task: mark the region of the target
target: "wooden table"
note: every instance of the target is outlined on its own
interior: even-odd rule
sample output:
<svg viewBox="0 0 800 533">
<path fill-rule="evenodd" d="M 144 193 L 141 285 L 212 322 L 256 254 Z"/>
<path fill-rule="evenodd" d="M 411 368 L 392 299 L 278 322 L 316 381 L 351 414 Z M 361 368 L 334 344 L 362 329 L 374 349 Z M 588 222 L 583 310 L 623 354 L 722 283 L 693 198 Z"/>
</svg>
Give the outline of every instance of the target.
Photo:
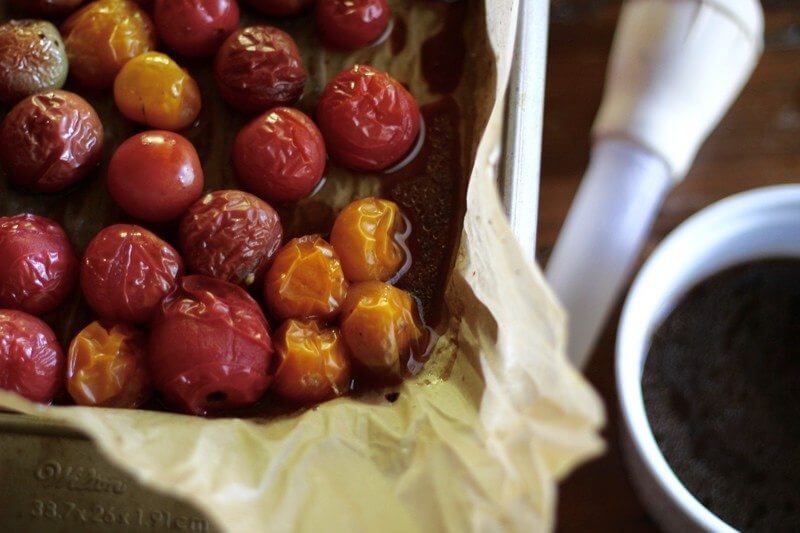
<svg viewBox="0 0 800 533">
<path fill-rule="evenodd" d="M 698 210 L 722 198 L 741 191 L 772 184 L 800 181 L 800 3 L 796 0 L 763 0 L 766 16 L 766 51 L 753 78 L 726 118 L 704 147 L 687 179 L 669 196 L 650 236 L 642 260 L 676 226 Z M 543 174 L 541 190 L 538 260 L 545 264 L 588 161 L 590 128 L 601 98 L 606 63 L 621 0 L 553 0 L 543 148 Z M 655 531 L 655 527 L 636 497 L 623 466 L 618 441 L 618 413 L 613 370 L 615 334 L 619 316 L 618 309 L 609 322 L 585 374 L 607 402 L 608 422 L 604 435 L 608 443 L 607 453 L 601 458 L 579 469 L 562 486 L 558 515 L 559 531 Z"/>
</svg>

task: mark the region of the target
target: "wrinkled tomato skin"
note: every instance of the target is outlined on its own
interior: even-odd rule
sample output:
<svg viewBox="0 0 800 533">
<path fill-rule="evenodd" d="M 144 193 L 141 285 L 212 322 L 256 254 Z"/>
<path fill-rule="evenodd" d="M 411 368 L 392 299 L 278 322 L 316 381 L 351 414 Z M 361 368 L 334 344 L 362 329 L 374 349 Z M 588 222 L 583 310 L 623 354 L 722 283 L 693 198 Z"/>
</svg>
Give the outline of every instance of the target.
<svg viewBox="0 0 800 533">
<path fill-rule="evenodd" d="M 50 17 L 59 17 L 67 15 L 79 7 L 86 0 L 13 0 L 12 4 L 15 4 L 28 13 Z"/>
<path fill-rule="evenodd" d="M 63 303 L 72 291 L 77 280 L 78 262 L 68 238 L 62 227 L 50 219 L 30 214 L 22 214 L 8 217 L 0 217 L 0 307 L 21 310 L 34 315 L 40 315 L 50 312 Z"/>
<path fill-rule="evenodd" d="M 202 415 L 221 410 L 248 406 L 258 401 L 272 381 L 271 362 L 273 348 L 267 321 L 257 303 L 242 288 L 220 280 L 197 275 L 182 277 L 176 289 L 163 300 L 158 314 L 151 326 L 148 348 L 149 367 L 156 388 L 170 405 L 186 413 Z"/>
<path fill-rule="evenodd" d="M 204 57 L 214 54 L 222 43 L 238 27 L 240 13 L 237 0 L 155 0 L 153 16 L 159 37 L 171 50 L 185 57 Z"/>
<path fill-rule="evenodd" d="M 80 280 L 84 296 L 88 304 L 100 318 L 110 321 L 138 323 L 147 323 L 154 315 L 162 298 L 175 287 L 177 278 L 183 273 L 183 262 L 174 248 L 151 232 L 141 227 L 128 224 L 117 224 L 105 228 L 96 235 L 86 248 L 81 265 Z"/>
<path fill-rule="evenodd" d="M 339 328 L 323 328 L 318 321 L 287 320 L 276 332 L 274 337 L 276 364 L 277 368 L 271 391 L 284 398 L 298 404 L 310 404 L 322 402 L 342 395 L 350 391 L 351 367 L 347 350 Z"/>
<path fill-rule="evenodd" d="M 79 332 L 72 341 L 68 349 L 66 380 L 69 393 L 77 405 L 123 408 L 137 408 L 148 400 L 151 394 L 150 380 L 146 362 L 146 336 L 144 332 L 130 325 L 121 323 L 108 325 L 95 321 Z"/>
<path fill-rule="evenodd" d="M 150 222 L 166 222 L 178 218 L 201 196 L 204 184 L 204 176 L 201 164 L 194 146 L 185 138 L 178 134 L 166 131 L 147 131 L 131 137 L 121 144 L 109 162 L 107 183 L 109 194 L 126 213 L 136 218 Z"/>
<path fill-rule="evenodd" d="M 419 371 L 427 354 L 430 332 L 423 324 L 416 302 L 410 294 L 393 286 L 381 282 L 371 281 L 351 285 L 340 315 L 340 325 L 345 342 L 357 367 L 372 379 L 389 383 L 396 382 Z"/>
<path fill-rule="evenodd" d="M 327 155 L 321 133 L 310 118 L 298 110 L 279 106 L 253 120 L 238 133 L 233 146 L 233 162 L 238 180 L 251 192 L 268 201 L 285 203 L 298 201 L 310 195 L 319 183 L 324 173 Z"/>
<path fill-rule="evenodd" d="M 312 5 L 315 0 L 246 0 L 252 7 L 264 14 L 270 16 L 290 16 L 300 14 Z"/>
<path fill-rule="evenodd" d="M 91 89 L 104 89 L 111 86 L 118 72 L 130 59 L 155 48 L 156 42 L 155 26 L 145 11 L 131 0 L 97 0 L 88 4 L 72 15 L 62 24 L 61 29 L 69 60 L 70 74 L 79 84 Z"/>
<path fill-rule="evenodd" d="M 396 203 L 379 198 L 369 197 L 354 201 L 343 209 L 335 220 L 331 234 L 331 243 L 339 256 L 346 276 L 352 282 L 371 281 L 390 281 L 402 274 L 402 270 L 410 264 L 410 255 L 405 243 L 411 226 L 403 216 Z"/>
<path fill-rule="evenodd" d="M 247 286 L 261 280 L 271 259 L 280 246 L 283 232 L 278 213 L 268 204 L 251 194 L 236 190 L 222 190 L 209 193 L 193 204 L 181 220 L 179 231 L 180 248 L 190 272 L 221 279 L 238 285 Z"/>
<path fill-rule="evenodd" d="M 34 402 L 49 404 L 60 391 L 64 372 L 65 360 L 62 350 L 51 328 L 41 320 L 24 312 L 4 309 L 0 311 L 0 389 L 14 392 Z"/>
<path fill-rule="evenodd" d="M 215 78 L 222 97 L 228 104 L 245 113 L 259 113 L 277 106 L 291 105 L 299 99 L 303 92 L 307 77 L 297 46 L 291 36 L 279 29 L 269 26 L 254 26 L 238 30 L 227 38 L 217 53 L 214 66 Z"/>
<path fill-rule="evenodd" d="M 325 43 L 336 48 L 351 50 L 367 46 L 377 40 L 385 32 L 391 17 L 391 12 L 386 0 L 317 0 L 315 19 L 318 33 Z"/>
<path fill-rule="evenodd" d="M 127 119 L 156 128 L 176 131 L 189 127 L 199 115 L 202 104 L 201 94 L 198 85 L 191 75 L 168 56 L 158 52 L 146 52 L 132 59 L 122 67 L 114 83 L 114 99 L 119 110 Z"/>
<path fill-rule="evenodd" d="M 67 77 L 68 65 L 64 44 L 57 29 L 50 22 L 33 20 L 12 20 L 0 26 L 0 101 L 7 104 L 13 104 L 26 97 L 39 92 L 61 89 Z"/>
<path fill-rule="evenodd" d="M 386 73 L 369 66 L 356 65 L 350 69 L 338 74 L 324 89 L 317 106 L 317 123 L 323 135 L 329 155 L 340 164 L 353 170 L 370 171 L 384 170 L 401 160 L 411 149 L 420 131 L 420 112 L 414 97 L 396 80 Z"/>
<path fill-rule="evenodd" d="M 281 319 L 295 318 L 299 319 L 312 318 L 331 320 L 336 317 L 347 293 L 348 284 L 337 256 L 332 246 L 318 235 L 310 235 L 291 240 L 277 253 L 265 277 L 264 290 L 264 298 L 272 316 Z"/>
<path fill-rule="evenodd" d="M 62 190 L 81 180 L 98 165 L 101 157 L 104 138 L 104 132 L 101 120 L 90 104 L 76 94 L 65 91 L 52 91 L 34 95 L 19 102 L 6 116 L 0 128 L 0 160 L 10 181 L 17 186 L 36 192 L 52 193 Z"/>
</svg>

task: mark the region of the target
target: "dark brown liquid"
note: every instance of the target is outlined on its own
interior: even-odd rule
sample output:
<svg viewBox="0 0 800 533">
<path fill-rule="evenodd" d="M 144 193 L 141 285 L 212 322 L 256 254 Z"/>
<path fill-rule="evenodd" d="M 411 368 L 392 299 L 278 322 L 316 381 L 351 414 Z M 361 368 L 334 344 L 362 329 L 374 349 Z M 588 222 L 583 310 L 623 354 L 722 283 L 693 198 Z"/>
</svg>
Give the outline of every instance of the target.
<svg viewBox="0 0 800 533">
<path fill-rule="evenodd" d="M 750 263 L 721 272 L 697 285 L 681 301 L 655 333 L 643 372 L 642 385 L 647 414 L 658 444 L 671 467 L 690 492 L 716 515 L 738 529 L 749 531 L 800 531 L 800 260 L 778 259 Z"/>
<path fill-rule="evenodd" d="M 458 86 L 462 76 L 466 51 L 466 43 L 464 33 L 464 26 L 467 14 L 467 2 L 458 2 L 449 6 L 445 13 L 444 21 L 441 30 L 424 43 L 421 52 L 421 61 L 423 73 L 431 91 L 440 94 L 452 93 Z"/>
</svg>

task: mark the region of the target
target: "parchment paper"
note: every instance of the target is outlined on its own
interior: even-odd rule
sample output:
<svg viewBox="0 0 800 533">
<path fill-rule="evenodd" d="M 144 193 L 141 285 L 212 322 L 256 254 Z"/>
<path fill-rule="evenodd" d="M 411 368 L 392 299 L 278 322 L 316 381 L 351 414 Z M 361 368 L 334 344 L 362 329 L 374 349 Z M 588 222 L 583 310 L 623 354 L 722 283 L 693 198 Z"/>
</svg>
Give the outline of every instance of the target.
<svg viewBox="0 0 800 533">
<path fill-rule="evenodd" d="M 472 168 L 462 238 L 446 294 L 451 320 L 423 374 L 401 386 L 398 401 L 389 404 L 382 396 L 337 399 L 300 414 L 263 422 L 234 419 L 209 420 L 167 413 L 74 407 L 41 407 L 0 390 L 0 406 L 63 421 L 87 433 L 109 459 L 147 486 L 190 500 L 220 527 L 232 531 L 537 531 L 552 528 L 557 481 L 576 465 L 603 450 L 597 433 L 605 418 L 599 398 L 565 359 L 565 315 L 545 284 L 541 272 L 522 255 L 504 216 L 496 185 L 501 146 L 504 102 L 516 24 L 517 0 L 491 0 L 486 7 L 486 30 L 494 56 L 483 62 L 476 57 L 467 68 L 491 69 L 473 95 L 477 102 L 476 123 L 486 126 L 473 132 L 468 154 Z M 410 20 L 408 42 L 420 39 L 414 26 L 425 21 Z"/>
</svg>

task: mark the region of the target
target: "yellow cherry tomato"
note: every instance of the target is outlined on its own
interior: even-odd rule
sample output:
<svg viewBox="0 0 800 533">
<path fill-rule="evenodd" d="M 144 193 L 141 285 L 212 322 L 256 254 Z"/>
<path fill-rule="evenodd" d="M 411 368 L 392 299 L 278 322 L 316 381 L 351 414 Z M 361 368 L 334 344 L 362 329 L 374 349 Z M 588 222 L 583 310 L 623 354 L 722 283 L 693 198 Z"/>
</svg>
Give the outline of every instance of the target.
<svg viewBox="0 0 800 533">
<path fill-rule="evenodd" d="M 165 54 L 157 52 L 147 52 L 136 57 L 127 63 L 118 74 L 114 84 L 114 93 L 115 101 L 121 113 L 129 119 L 158 129 L 173 130 L 180 130 L 189 126 L 196 120 L 201 108 L 201 99 L 199 87 L 190 74 Z"/>
</svg>

